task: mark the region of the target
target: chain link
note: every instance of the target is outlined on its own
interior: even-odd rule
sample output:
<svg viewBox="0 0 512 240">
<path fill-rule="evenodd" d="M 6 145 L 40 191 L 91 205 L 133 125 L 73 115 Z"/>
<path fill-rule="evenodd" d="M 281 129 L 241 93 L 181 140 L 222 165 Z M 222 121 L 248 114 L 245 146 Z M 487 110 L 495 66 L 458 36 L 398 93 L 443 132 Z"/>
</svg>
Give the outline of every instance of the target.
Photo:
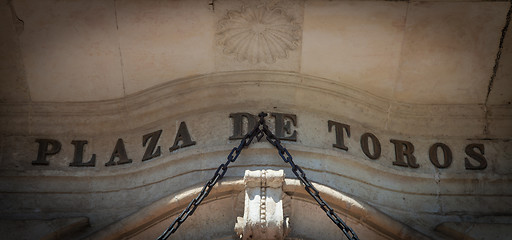
<svg viewBox="0 0 512 240">
<path fill-rule="evenodd" d="M 204 186 L 199 194 L 191 201 L 187 207 L 173 222 L 158 238 L 158 240 L 165 240 L 178 229 L 183 222 L 190 216 L 191 216 L 199 205 L 208 195 L 217 182 L 222 179 L 227 171 L 229 164 L 236 161 L 241 152 L 243 148 L 249 145 L 257 135 L 261 133 L 261 131 L 258 124 L 253 129 L 253 130 L 244 136 L 240 143 L 238 147 L 234 147 L 228 156 L 227 161 L 219 166 L 215 172 L 213 176 Z"/>
<path fill-rule="evenodd" d="M 279 139 L 269 130 L 264 118 L 268 115 L 263 112 L 259 114 L 260 120 L 252 130 L 243 137 L 238 147 L 233 148 L 229 155 L 227 157 L 227 161 L 219 166 L 213 176 L 204 186 L 199 194 L 191 201 L 187 207 L 173 222 L 163 233 L 157 240 L 165 240 L 178 229 L 183 222 L 190 216 L 191 216 L 199 205 L 208 195 L 217 182 L 222 179 L 227 171 L 229 164 L 237 159 L 244 147 L 248 147 L 255 137 L 259 140 L 265 135 L 267 140 L 274 146 L 277 148 L 279 155 L 285 163 L 289 163 L 295 176 L 304 184 L 306 190 L 315 200 L 327 215 L 342 231 L 349 240 L 359 240 L 356 234 L 334 211 L 323 199 L 319 194 L 319 192 L 308 179 L 301 167 L 295 164 L 291 155 L 286 148 L 282 146 Z"/>
<path fill-rule="evenodd" d="M 337 215 L 334 211 L 323 199 L 320 195 L 319 192 L 308 179 L 305 174 L 301 167 L 295 164 L 291 155 L 286 148 L 282 146 L 279 139 L 269 130 L 267 125 L 263 124 L 262 132 L 266 135 L 266 139 L 273 145 L 277 148 L 279 155 L 285 163 L 288 163 L 291 167 L 294 174 L 304 185 L 306 190 L 313 198 L 327 215 L 343 232 L 348 239 L 353 240 L 357 240 L 359 239 L 354 231 Z"/>
</svg>

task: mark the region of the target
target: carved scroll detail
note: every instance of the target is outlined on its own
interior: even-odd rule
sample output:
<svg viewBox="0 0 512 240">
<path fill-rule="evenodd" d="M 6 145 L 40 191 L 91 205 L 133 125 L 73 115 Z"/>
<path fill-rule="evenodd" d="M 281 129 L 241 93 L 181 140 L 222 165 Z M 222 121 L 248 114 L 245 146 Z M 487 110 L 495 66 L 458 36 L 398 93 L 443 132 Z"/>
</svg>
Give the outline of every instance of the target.
<svg viewBox="0 0 512 240">
<path fill-rule="evenodd" d="M 245 188 L 244 213 L 243 217 L 238 217 L 235 226 L 235 231 L 241 239 L 272 239 L 281 240 L 285 238 L 290 229 L 288 217 L 284 217 L 283 199 L 286 195 L 282 192 L 282 187 L 284 180 L 284 171 L 263 170 L 253 171 L 246 170 L 244 178 Z"/>
</svg>

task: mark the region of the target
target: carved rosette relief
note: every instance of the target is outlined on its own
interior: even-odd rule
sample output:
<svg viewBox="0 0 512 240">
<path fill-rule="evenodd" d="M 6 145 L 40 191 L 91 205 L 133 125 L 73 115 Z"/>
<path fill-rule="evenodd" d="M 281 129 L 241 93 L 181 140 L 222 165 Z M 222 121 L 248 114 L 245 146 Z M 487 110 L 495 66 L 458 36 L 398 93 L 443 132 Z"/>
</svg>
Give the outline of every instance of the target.
<svg viewBox="0 0 512 240">
<path fill-rule="evenodd" d="M 242 7 L 240 11 L 233 10 L 229 10 L 225 16 L 219 22 L 217 31 L 218 39 L 218 44 L 223 47 L 224 54 L 233 55 L 239 61 L 247 61 L 251 63 L 258 63 L 263 62 L 268 64 L 276 62 L 277 59 L 284 59 L 288 57 L 288 52 L 298 48 L 300 40 L 300 26 L 293 17 L 287 15 L 285 11 L 279 8 L 275 8 L 263 6 L 257 7 Z"/>
</svg>

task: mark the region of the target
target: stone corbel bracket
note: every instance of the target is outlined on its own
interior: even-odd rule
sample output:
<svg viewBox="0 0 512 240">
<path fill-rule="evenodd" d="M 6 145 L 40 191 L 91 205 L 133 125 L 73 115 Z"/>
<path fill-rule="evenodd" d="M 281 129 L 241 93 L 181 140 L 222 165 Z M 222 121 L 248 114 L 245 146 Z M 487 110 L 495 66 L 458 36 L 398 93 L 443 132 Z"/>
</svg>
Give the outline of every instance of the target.
<svg viewBox="0 0 512 240">
<path fill-rule="evenodd" d="M 283 170 L 273 171 L 275 170 L 262 170 L 252 171 L 246 170 L 244 177 L 245 190 L 244 211 L 243 217 L 238 217 L 235 226 L 235 233 L 242 239 L 284 239 L 290 230 L 289 222 L 289 218 L 284 216 L 283 212 L 283 200 L 284 194 L 282 189 L 285 177 Z"/>
</svg>

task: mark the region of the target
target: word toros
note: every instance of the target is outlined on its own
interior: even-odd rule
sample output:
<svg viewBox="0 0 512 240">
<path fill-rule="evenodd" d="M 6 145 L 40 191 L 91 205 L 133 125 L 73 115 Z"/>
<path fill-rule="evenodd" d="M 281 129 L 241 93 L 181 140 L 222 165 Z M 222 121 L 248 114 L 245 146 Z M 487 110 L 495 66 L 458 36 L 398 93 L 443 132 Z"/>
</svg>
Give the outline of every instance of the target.
<svg viewBox="0 0 512 240">
<path fill-rule="evenodd" d="M 418 168 L 419 166 L 414 155 L 414 145 L 410 142 L 402 140 L 390 139 L 390 143 L 394 144 L 395 154 L 395 161 L 391 164 L 398 166 L 405 167 Z M 453 160 L 451 150 L 445 143 L 434 143 L 429 149 L 429 159 L 434 166 L 438 168 L 446 168 L 450 166 Z M 470 158 L 479 163 L 475 165 L 467 158 L 465 158 L 465 168 L 469 170 L 484 170 L 487 166 L 487 161 L 484 155 L 484 144 L 472 143 L 465 146 L 465 152 Z M 366 132 L 360 136 L 360 143 L 363 153 L 369 158 L 375 160 L 379 158 L 381 154 L 381 144 L 378 138 L 373 133 Z M 350 137 L 350 127 L 349 125 L 329 120 L 328 125 L 329 133 L 334 126 L 335 132 L 336 142 L 333 147 L 347 151 L 348 151 L 348 147 L 344 143 L 344 133 L 346 133 L 347 137 Z M 443 163 L 440 163 L 438 156 L 438 151 L 440 148 L 443 153 Z M 369 142 L 373 143 L 372 144 L 373 153 L 370 151 Z"/>
</svg>

